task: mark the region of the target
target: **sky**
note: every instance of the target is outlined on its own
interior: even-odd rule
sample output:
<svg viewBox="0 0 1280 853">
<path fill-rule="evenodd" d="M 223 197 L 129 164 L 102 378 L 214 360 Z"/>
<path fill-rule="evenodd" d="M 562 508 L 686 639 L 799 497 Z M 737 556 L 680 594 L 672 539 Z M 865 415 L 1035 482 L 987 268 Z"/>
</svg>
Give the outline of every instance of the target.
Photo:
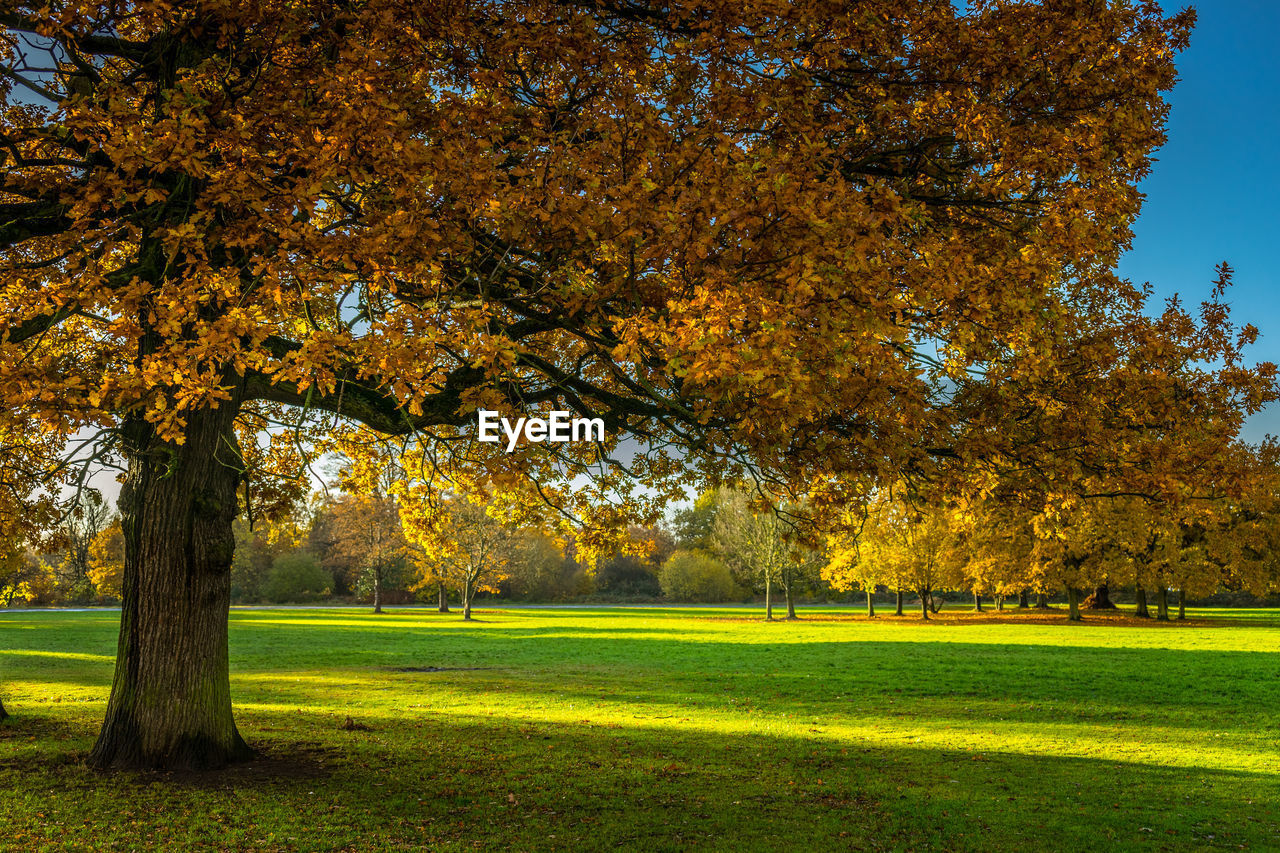
<svg viewBox="0 0 1280 853">
<path fill-rule="evenodd" d="M 1123 257 L 1118 271 L 1136 283 L 1151 282 L 1159 298 L 1179 293 L 1188 304 L 1195 304 L 1210 296 L 1215 265 L 1225 260 L 1235 269 L 1234 286 L 1228 293 L 1235 320 L 1257 325 L 1262 337 L 1248 353 L 1253 361 L 1280 361 L 1280 277 L 1275 254 L 1280 245 L 1280 64 L 1274 39 L 1280 31 L 1280 0 L 1206 0 L 1195 5 L 1199 18 L 1188 49 L 1175 60 L 1180 80 L 1168 97 L 1171 107 L 1167 128 L 1168 141 L 1157 153 L 1152 172 L 1140 187 L 1147 197 L 1136 225 L 1132 248 Z M 1280 404 L 1274 404 L 1249 420 L 1243 437 L 1256 442 L 1268 433 L 1280 435 Z M 1166 3 L 1166 12 L 1177 11 L 1174 3 Z"/>
</svg>

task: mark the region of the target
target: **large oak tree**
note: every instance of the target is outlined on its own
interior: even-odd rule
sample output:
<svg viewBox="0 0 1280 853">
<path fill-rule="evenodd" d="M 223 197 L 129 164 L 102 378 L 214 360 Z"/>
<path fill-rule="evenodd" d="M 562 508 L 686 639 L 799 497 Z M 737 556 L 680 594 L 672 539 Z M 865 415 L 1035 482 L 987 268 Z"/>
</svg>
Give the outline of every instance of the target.
<svg viewBox="0 0 1280 853">
<path fill-rule="evenodd" d="M 635 435 L 641 449 L 627 469 L 646 480 L 678 477 L 679 467 L 729 479 L 750 473 L 807 493 L 815 509 L 838 497 L 839 484 L 893 476 L 968 447 L 948 378 L 1014 350 L 1031 371 L 1052 355 L 1057 317 L 1086 314 L 1098 321 L 1142 296 L 1109 273 L 1140 204 L 1136 185 L 1162 137 L 1163 101 L 1192 17 L 1165 18 L 1154 3 L 983 0 L 961 12 L 946 0 L 629 2 L 171 2 L 29 3 L 1 2 L 0 379 L 5 445 L 96 434 L 127 470 L 120 500 L 126 550 L 118 660 L 104 727 L 89 760 L 96 766 L 215 766 L 250 754 L 232 719 L 226 637 L 233 518 L 252 469 L 245 422 L 323 416 L 449 448 L 472 433 L 478 406 L 515 414 L 552 406 L 606 419 L 612 437 Z M 584 466 L 596 448 L 565 451 Z M 476 458 L 500 468 L 504 454 Z"/>
</svg>

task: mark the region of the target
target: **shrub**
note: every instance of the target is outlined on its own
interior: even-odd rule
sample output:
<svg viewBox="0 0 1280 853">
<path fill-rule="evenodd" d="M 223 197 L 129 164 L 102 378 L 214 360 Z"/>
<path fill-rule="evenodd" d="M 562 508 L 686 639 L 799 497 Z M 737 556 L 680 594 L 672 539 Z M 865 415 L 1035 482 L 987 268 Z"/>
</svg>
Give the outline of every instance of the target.
<svg viewBox="0 0 1280 853">
<path fill-rule="evenodd" d="M 721 602 L 735 599 L 740 592 L 725 564 L 707 552 L 699 550 L 678 550 L 673 553 L 660 570 L 659 578 L 664 595 L 673 600 L 698 602 Z"/>
<path fill-rule="evenodd" d="M 332 574 L 320 566 L 312 555 L 303 552 L 281 554 L 274 559 L 262 589 L 264 599 L 274 603 L 303 603 L 312 602 L 330 596 L 334 582 Z"/>
</svg>

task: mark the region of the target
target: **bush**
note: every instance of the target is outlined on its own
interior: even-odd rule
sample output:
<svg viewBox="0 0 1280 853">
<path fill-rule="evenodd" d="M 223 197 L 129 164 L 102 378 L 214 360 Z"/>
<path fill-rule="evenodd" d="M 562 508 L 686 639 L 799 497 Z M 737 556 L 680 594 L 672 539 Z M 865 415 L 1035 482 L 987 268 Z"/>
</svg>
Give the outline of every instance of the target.
<svg viewBox="0 0 1280 853">
<path fill-rule="evenodd" d="M 333 575 L 318 565 L 314 557 L 303 551 L 279 555 L 273 560 L 267 577 L 262 587 L 262 593 L 265 599 L 273 603 L 304 603 L 317 601 L 330 595 L 334 584 Z"/>
<path fill-rule="evenodd" d="M 722 602 L 735 599 L 740 593 L 726 565 L 705 551 L 697 550 L 678 550 L 672 554 L 659 572 L 659 578 L 663 592 L 670 599 L 681 601 L 704 602 Z"/>
</svg>

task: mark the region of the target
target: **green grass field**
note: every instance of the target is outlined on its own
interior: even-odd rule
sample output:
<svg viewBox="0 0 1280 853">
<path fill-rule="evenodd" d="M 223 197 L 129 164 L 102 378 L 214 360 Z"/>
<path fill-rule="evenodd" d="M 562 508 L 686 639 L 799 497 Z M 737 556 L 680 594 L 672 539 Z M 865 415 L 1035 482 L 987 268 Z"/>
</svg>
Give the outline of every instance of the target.
<svg viewBox="0 0 1280 853">
<path fill-rule="evenodd" d="M 474 624 L 423 609 L 375 615 L 359 610 L 239 610 L 231 616 L 232 690 L 242 734 L 263 753 L 259 761 L 207 777 L 166 774 L 97 774 L 82 767 L 106 704 L 118 613 L 0 612 L 0 696 L 14 716 L 0 728 L 0 849 L 522 850 L 919 850 L 1280 849 L 1280 611 L 1197 611 L 1181 625 L 1067 624 L 1062 614 L 918 623 L 914 618 L 866 620 L 841 610 L 805 611 L 802 622 L 763 624 L 754 610 L 481 609 Z"/>
</svg>

